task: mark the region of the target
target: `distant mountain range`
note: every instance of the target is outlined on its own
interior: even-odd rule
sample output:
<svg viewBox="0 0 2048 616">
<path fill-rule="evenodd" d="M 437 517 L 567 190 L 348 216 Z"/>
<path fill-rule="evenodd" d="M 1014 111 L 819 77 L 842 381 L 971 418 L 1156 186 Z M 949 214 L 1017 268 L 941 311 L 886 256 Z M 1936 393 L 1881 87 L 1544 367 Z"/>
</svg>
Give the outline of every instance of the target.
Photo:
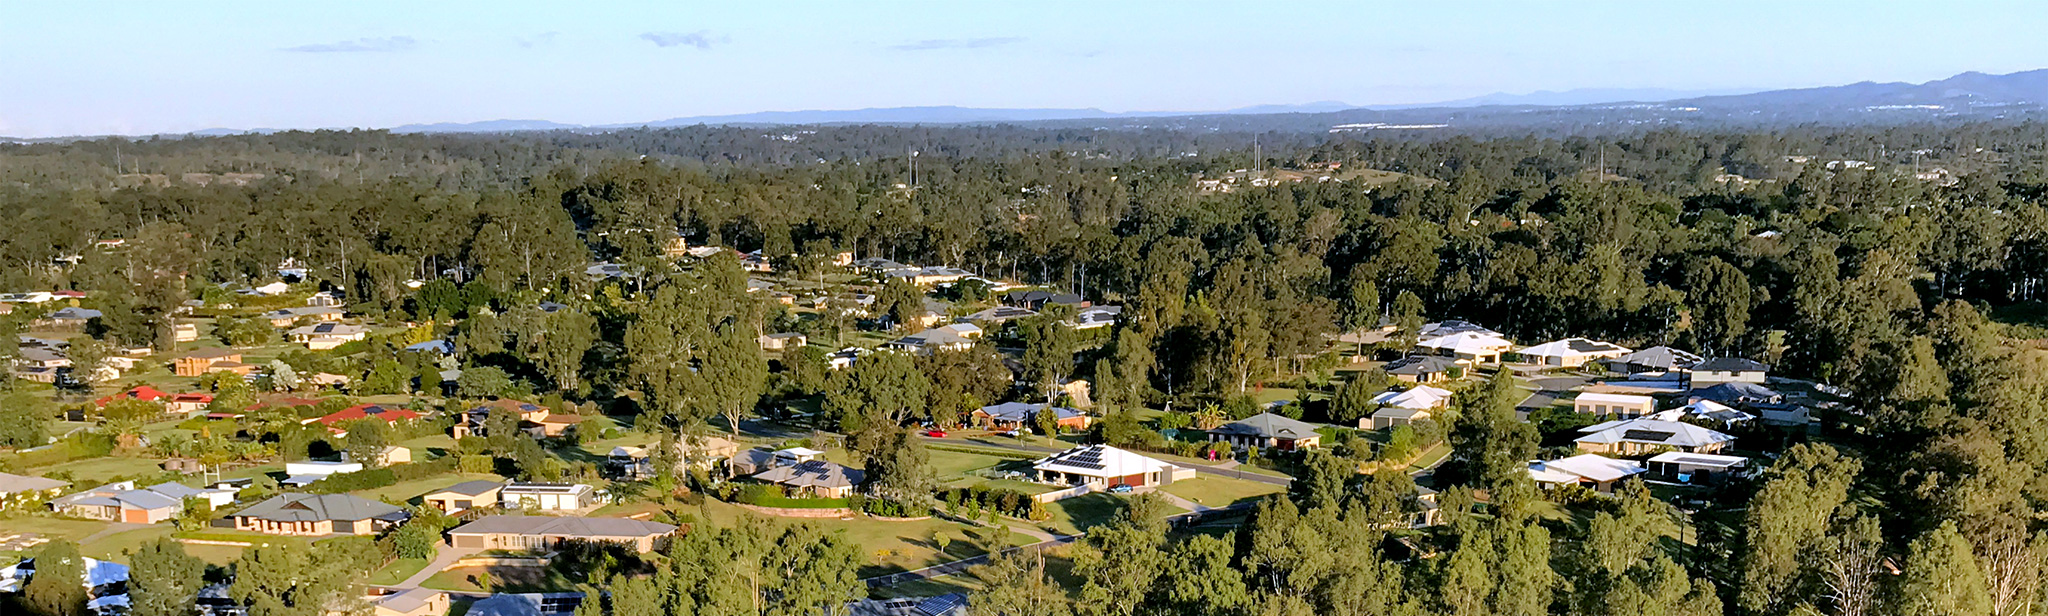
<svg viewBox="0 0 2048 616">
<path fill-rule="evenodd" d="M 1092 108 L 985 108 L 930 106 L 827 110 L 770 111 L 740 114 L 681 117 L 655 121 L 586 126 L 537 119 L 403 125 L 390 129 L 399 133 L 484 133 L 562 130 L 592 131 L 708 125 L 900 124 L 965 124 L 1018 123 L 1064 127 L 1144 128 L 1149 127 L 1302 131 L 1403 129 L 1416 127 L 1539 128 L 1549 131 L 1592 130 L 1600 127 L 1741 125 L 1748 126 L 1806 122 L 1855 123 L 1988 119 L 2048 118 L 2048 68 L 2000 75 L 1971 72 L 1920 84 L 1863 82 L 1839 86 L 1758 91 L 1739 90 L 1581 89 L 1520 94 L 1498 93 L 1465 99 L 1421 104 L 1360 106 L 1338 101 L 1253 106 L 1221 111 L 1156 111 L 1110 112 Z M 218 129 L 191 132 L 197 136 L 271 133 L 282 129 Z"/>
</svg>

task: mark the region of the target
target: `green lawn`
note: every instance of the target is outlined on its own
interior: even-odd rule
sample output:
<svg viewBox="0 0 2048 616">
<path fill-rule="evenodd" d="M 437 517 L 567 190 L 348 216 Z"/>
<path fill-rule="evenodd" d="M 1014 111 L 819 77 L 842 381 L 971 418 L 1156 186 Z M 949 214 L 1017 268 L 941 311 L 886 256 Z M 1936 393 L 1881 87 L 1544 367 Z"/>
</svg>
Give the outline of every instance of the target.
<svg viewBox="0 0 2048 616">
<path fill-rule="evenodd" d="M 107 523 L 94 521 L 65 519 L 50 517 L 18 517 L 9 519 L 0 519 L 0 533 L 13 534 L 35 533 L 49 540 L 66 539 L 76 541 L 106 528 Z"/>
<path fill-rule="evenodd" d="M 491 575 L 490 592 L 532 592 L 573 591 L 578 588 L 575 582 L 558 574 L 550 567 L 456 567 L 433 574 L 422 585 L 429 588 L 465 592 L 481 592 L 485 590 L 478 585 L 479 574 L 487 572 Z"/>
<path fill-rule="evenodd" d="M 983 480 L 969 480 L 971 481 L 955 482 L 952 487 L 965 487 L 978 486 L 994 490 L 1008 490 L 1030 495 L 1042 494 L 1060 489 L 1059 487 L 1043 484 L 1011 479 Z"/>
<path fill-rule="evenodd" d="M 58 472 L 69 472 L 74 479 L 72 488 L 81 489 L 95 487 L 116 476 L 134 477 L 144 475 L 151 475 L 161 472 L 159 459 L 113 456 L 73 461 L 35 469 L 32 474 L 45 475 Z"/>
<path fill-rule="evenodd" d="M 1047 505 L 1052 518 L 1037 525 L 1042 529 L 1061 534 L 1074 534 L 1106 522 L 1122 508 L 1126 496 L 1098 492 L 1054 502 Z M 1181 508 L 1169 504 L 1164 508 L 1167 515 L 1185 513 Z"/>
<path fill-rule="evenodd" d="M 373 585 L 395 585 L 409 578 L 429 564 L 430 559 L 410 559 L 400 558 L 371 574 L 366 583 Z"/>
<path fill-rule="evenodd" d="M 1251 501 L 1267 495 L 1285 491 L 1285 487 L 1261 482 L 1214 476 L 1201 476 L 1193 479 L 1176 481 L 1159 488 L 1164 492 L 1210 507 L 1223 507 L 1242 501 Z"/>
<path fill-rule="evenodd" d="M 467 481 L 476 480 L 503 481 L 503 478 L 492 474 L 468 473 L 452 473 L 415 480 L 401 482 L 380 488 L 352 492 L 353 495 L 370 500 L 382 501 L 388 499 L 397 502 L 417 504 L 425 494 Z"/>
</svg>

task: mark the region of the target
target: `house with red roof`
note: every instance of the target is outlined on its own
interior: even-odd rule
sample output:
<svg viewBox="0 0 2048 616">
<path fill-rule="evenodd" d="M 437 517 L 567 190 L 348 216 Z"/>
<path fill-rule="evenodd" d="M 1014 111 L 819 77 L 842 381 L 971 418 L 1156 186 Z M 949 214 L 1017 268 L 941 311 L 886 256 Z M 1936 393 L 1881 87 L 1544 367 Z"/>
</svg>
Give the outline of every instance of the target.
<svg viewBox="0 0 2048 616">
<path fill-rule="evenodd" d="M 359 404 L 328 415 L 305 421 L 306 423 L 317 422 L 329 427 L 338 429 L 338 425 L 347 422 L 373 418 L 383 420 L 389 423 L 416 419 L 423 417 L 418 413 L 408 409 L 372 404 Z"/>
<path fill-rule="evenodd" d="M 127 390 L 116 394 L 101 398 L 95 401 L 96 406 L 104 407 L 117 398 L 125 398 L 153 402 L 162 400 L 171 397 L 171 394 L 147 385 L 139 385 Z"/>
</svg>

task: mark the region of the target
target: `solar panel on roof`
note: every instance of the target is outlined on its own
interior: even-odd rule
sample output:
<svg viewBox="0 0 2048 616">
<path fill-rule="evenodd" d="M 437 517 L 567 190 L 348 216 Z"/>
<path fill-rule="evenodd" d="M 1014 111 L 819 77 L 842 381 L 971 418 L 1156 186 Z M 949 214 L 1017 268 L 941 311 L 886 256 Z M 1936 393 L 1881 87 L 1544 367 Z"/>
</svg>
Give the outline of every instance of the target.
<svg viewBox="0 0 2048 616">
<path fill-rule="evenodd" d="M 1676 435 L 1672 432 L 1647 430 L 1626 430 L 1623 435 L 1624 439 L 1633 440 L 1663 442 Z"/>
</svg>

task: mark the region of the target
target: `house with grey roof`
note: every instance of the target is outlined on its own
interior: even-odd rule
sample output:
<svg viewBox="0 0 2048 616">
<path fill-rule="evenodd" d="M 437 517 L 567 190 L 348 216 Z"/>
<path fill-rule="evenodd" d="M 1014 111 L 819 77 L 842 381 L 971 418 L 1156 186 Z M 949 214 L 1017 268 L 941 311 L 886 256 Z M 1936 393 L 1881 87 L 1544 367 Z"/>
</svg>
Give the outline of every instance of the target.
<svg viewBox="0 0 2048 616">
<path fill-rule="evenodd" d="M 1635 374 L 1649 372 L 1687 372 L 1703 360 L 1701 356 L 1685 351 L 1666 346 L 1657 346 L 1632 352 L 1610 359 L 1605 362 L 1610 370 L 1627 374 Z"/>
<path fill-rule="evenodd" d="M 235 513 L 232 517 L 235 529 L 276 535 L 317 535 L 340 534 L 367 535 L 383 531 L 405 521 L 409 515 L 395 506 L 346 494 L 281 494 Z"/>
<path fill-rule="evenodd" d="M 180 498 L 137 487 L 133 481 L 126 481 L 106 485 L 57 498 L 51 502 L 52 509 L 59 514 L 83 518 L 116 522 L 150 524 L 170 519 L 183 511 L 183 502 Z"/>
<path fill-rule="evenodd" d="M 750 476 L 753 480 L 782 486 L 792 494 L 799 494 L 819 498 L 844 498 L 865 481 L 865 471 L 822 460 L 809 460 L 792 465 L 775 467 Z"/>
<path fill-rule="evenodd" d="M 1278 448 L 1284 450 L 1315 448 L 1319 446 L 1320 435 L 1315 425 L 1272 413 L 1262 413 L 1243 420 L 1223 425 L 1208 431 L 1211 442 L 1225 442 L 1237 447 L 1254 448 Z"/>
<path fill-rule="evenodd" d="M 451 545 L 457 548 L 546 550 L 568 541 L 602 542 L 617 543 L 633 546 L 638 552 L 646 553 L 659 548 L 658 542 L 677 530 L 675 525 L 624 518 L 564 516 L 535 516 L 494 515 L 483 517 L 447 532 Z"/>
<path fill-rule="evenodd" d="M 68 482 L 40 477 L 19 475 L 0 472 L 0 510 L 28 509 L 57 497 Z"/>
</svg>

